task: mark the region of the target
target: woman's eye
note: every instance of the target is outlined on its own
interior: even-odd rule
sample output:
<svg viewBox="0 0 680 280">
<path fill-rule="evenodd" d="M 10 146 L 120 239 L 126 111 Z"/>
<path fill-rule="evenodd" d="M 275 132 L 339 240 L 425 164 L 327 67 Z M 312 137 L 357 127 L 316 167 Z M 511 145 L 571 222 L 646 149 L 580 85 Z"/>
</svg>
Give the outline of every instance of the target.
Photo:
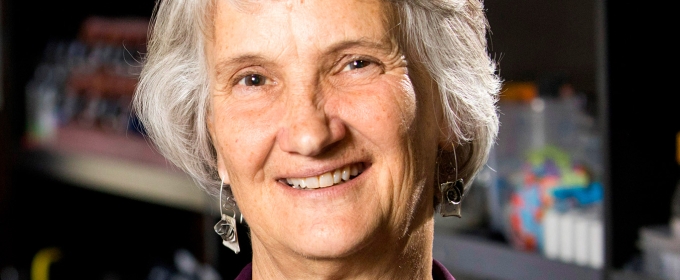
<svg viewBox="0 0 680 280">
<path fill-rule="evenodd" d="M 368 66 L 373 63 L 372 62 L 367 60 L 354 60 L 347 64 L 343 70 L 344 71 L 352 70 L 357 69 L 363 68 Z"/>
<path fill-rule="evenodd" d="M 238 83 L 239 85 L 250 86 L 262 86 L 266 84 L 267 78 L 264 76 L 257 74 L 249 74 L 240 79 Z"/>
</svg>

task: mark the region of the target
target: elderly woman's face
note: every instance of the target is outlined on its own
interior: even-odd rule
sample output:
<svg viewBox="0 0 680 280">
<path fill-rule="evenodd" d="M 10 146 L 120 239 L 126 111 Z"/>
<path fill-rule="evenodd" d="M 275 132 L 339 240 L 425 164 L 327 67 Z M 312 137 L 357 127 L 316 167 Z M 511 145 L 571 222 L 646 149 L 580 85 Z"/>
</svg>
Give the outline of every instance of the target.
<svg viewBox="0 0 680 280">
<path fill-rule="evenodd" d="M 231 185 L 235 198 L 250 227 L 254 250 L 265 250 L 269 253 L 299 254 L 309 257 L 345 257 L 364 250 L 374 250 L 380 246 L 391 246 L 411 233 L 411 229 L 432 220 L 433 171 L 439 135 L 437 103 L 428 89 L 415 89 L 408 75 L 407 64 L 390 32 L 394 25 L 387 20 L 386 5 L 379 1 L 249 1 L 217 1 L 213 36 L 207 50 L 212 76 L 210 129 L 217 152 L 220 176 Z"/>
</svg>

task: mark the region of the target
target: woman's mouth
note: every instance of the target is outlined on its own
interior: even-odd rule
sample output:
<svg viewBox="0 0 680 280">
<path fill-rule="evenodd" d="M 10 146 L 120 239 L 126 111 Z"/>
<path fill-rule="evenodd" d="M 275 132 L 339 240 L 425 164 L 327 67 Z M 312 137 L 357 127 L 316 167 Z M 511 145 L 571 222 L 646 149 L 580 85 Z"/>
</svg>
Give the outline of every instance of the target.
<svg viewBox="0 0 680 280">
<path fill-rule="evenodd" d="M 351 180 L 361 174 L 365 169 L 364 163 L 353 163 L 323 174 L 316 176 L 301 178 L 289 178 L 281 179 L 280 181 L 296 189 L 315 189 L 329 187 Z"/>
</svg>

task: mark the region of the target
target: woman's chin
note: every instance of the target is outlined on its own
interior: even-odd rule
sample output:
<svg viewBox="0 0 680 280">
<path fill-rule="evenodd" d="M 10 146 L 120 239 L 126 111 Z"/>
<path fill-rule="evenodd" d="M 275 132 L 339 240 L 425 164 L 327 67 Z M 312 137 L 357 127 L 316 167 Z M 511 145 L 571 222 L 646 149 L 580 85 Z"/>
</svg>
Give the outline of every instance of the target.
<svg viewBox="0 0 680 280">
<path fill-rule="evenodd" d="M 360 238 L 348 238 L 347 236 L 340 238 L 309 238 L 296 244 L 295 249 L 296 253 L 304 257 L 309 259 L 326 260 L 346 258 L 359 251 L 366 246 L 367 240 Z"/>
<path fill-rule="evenodd" d="M 375 234 L 376 230 L 369 230 L 371 227 L 361 227 L 361 228 L 345 226 L 346 227 L 319 227 L 300 234 L 290 240 L 291 247 L 297 254 L 307 258 L 320 259 L 334 259 L 347 257 L 364 249 L 373 240 L 381 238 Z"/>
</svg>

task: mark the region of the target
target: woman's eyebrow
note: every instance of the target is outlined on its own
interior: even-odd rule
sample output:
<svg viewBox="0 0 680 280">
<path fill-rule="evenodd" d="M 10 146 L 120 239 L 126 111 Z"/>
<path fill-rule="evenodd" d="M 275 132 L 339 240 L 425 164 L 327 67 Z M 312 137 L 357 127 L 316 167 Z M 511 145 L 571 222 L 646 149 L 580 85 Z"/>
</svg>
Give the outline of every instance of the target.
<svg viewBox="0 0 680 280">
<path fill-rule="evenodd" d="M 363 38 L 353 40 L 347 40 L 338 42 L 330 45 L 327 49 L 326 53 L 336 53 L 348 49 L 357 47 L 364 48 L 375 49 L 382 52 L 389 52 L 394 48 L 389 40 L 376 41 Z"/>
<path fill-rule="evenodd" d="M 393 47 L 390 41 L 378 41 L 361 38 L 354 40 L 343 40 L 329 45 L 323 53 L 328 54 L 335 54 L 351 48 L 363 48 L 374 49 L 380 52 L 388 53 L 392 51 Z M 251 53 L 248 53 L 221 60 L 216 64 L 215 69 L 216 76 L 219 78 L 226 73 L 229 73 L 231 69 L 239 65 L 248 64 L 262 65 L 272 63 L 267 58 L 261 55 Z"/>
<path fill-rule="evenodd" d="M 230 68 L 247 63 L 252 64 L 256 64 L 260 65 L 265 63 L 266 59 L 260 55 L 252 54 L 243 54 L 238 56 L 222 60 L 217 63 L 215 67 L 215 73 L 218 78 L 226 73 L 229 73 Z"/>
</svg>

